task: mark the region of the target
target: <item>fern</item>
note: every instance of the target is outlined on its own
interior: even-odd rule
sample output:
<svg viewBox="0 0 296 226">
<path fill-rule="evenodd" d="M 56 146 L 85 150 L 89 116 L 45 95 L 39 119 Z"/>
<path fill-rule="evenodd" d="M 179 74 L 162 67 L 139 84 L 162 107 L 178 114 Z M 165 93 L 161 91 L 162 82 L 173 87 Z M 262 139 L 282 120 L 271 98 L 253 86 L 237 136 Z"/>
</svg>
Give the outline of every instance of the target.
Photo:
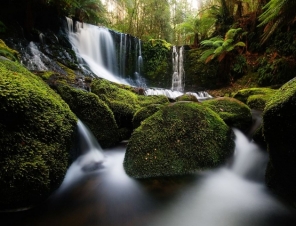
<svg viewBox="0 0 296 226">
<path fill-rule="evenodd" d="M 266 42 L 275 31 L 282 27 L 286 25 L 288 26 L 292 24 L 296 21 L 296 15 L 295 11 L 296 5 L 296 1 L 294 0 L 270 0 L 263 8 L 264 11 L 259 17 L 260 24 L 257 26 L 260 27 L 265 26 L 263 36 L 262 34 L 261 41 L 262 43 Z"/>
</svg>

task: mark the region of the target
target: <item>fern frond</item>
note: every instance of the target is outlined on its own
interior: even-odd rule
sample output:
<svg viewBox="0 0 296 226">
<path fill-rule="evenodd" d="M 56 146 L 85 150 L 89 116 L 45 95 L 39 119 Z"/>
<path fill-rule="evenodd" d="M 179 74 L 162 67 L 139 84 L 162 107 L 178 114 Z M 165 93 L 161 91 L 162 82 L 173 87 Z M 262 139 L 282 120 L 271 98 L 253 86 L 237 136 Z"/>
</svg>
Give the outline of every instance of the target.
<svg viewBox="0 0 296 226">
<path fill-rule="evenodd" d="M 210 56 L 214 54 L 214 49 L 207 49 L 209 50 L 205 50 L 201 55 L 199 59 L 200 61 L 205 62 L 208 58 Z"/>
</svg>

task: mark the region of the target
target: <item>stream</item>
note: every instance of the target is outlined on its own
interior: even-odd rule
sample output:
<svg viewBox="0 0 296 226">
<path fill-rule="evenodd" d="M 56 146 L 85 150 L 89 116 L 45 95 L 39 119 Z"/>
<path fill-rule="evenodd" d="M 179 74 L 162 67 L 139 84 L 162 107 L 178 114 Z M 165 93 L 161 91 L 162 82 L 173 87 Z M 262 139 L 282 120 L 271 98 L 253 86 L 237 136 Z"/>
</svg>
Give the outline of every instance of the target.
<svg viewBox="0 0 296 226">
<path fill-rule="evenodd" d="M 264 184 L 264 173 L 267 160 L 267 153 L 249 140 L 239 131 L 234 129 L 236 137 L 236 148 L 233 158 L 222 167 L 186 176 L 136 180 L 127 176 L 123 168 L 123 161 L 126 148 L 126 142 L 113 148 L 103 150 L 89 138 L 90 134 L 87 130 L 81 132 L 86 136 L 81 145 L 88 148 L 82 154 L 70 167 L 63 183 L 57 191 L 43 204 L 26 211 L 6 213 L 0 213 L 1 225 L 56 226 L 87 226 L 91 225 L 110 226 L 238 226 L 296 226 L 295 210 L 291 210 L 270 193 Z"/>
</svg>

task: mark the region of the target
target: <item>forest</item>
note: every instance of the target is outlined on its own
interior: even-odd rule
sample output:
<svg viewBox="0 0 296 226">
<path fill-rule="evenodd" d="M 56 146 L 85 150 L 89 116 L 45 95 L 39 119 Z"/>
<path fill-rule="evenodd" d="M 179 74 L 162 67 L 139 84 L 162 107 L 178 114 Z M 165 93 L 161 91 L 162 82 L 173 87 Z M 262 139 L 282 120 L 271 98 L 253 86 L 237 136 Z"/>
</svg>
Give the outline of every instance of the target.
<svg viewBox="0 0 296 226">
<path fill-rule="evenodd" d="M 11 0 L 0 2 L 0 224 L 9 225 L 128 225 L 177 226 L 182 225 L 231 226 L 246 225 L 262 226 L 295 225 L 296 191 L 296 23 L 296 0 Z M 153 90 L 157 95 L 149 95 Z"/>
</svg>

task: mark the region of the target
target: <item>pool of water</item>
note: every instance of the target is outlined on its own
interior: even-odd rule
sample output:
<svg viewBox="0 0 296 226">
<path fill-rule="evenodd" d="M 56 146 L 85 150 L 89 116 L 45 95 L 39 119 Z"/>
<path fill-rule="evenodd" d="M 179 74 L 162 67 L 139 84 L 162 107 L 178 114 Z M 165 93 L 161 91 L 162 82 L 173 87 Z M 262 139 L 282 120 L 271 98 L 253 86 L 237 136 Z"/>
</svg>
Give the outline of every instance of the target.
<svg viewBox="0 0 296 226">
<path fill-rule="evenodd" d="M 114 148 L 103 150 L 104 160 L 97 164 L 93 160 L 92 155 L 97 156 L 92 152 L 84 153 L 69 169 L 62 185 L 44 204 L 26 211 L 0 214 L 1 225 L 60 226 L 83 226 L 87 225 L 114 226 L 227 226 L 296 226 L 295 211 L 290 209 L 274 197 L 263 184 L 265 166 L 267 159 L 266 153 L 255 145 L 249 142 L 245 136 L 236 130 L 236 148 L 234 156 L 225 166 L 215 169 L 186 176 L 137 180 L 131 178 L 126 175 L 122 164 L 126 147 L 124 143 Z"/>
</svg>

